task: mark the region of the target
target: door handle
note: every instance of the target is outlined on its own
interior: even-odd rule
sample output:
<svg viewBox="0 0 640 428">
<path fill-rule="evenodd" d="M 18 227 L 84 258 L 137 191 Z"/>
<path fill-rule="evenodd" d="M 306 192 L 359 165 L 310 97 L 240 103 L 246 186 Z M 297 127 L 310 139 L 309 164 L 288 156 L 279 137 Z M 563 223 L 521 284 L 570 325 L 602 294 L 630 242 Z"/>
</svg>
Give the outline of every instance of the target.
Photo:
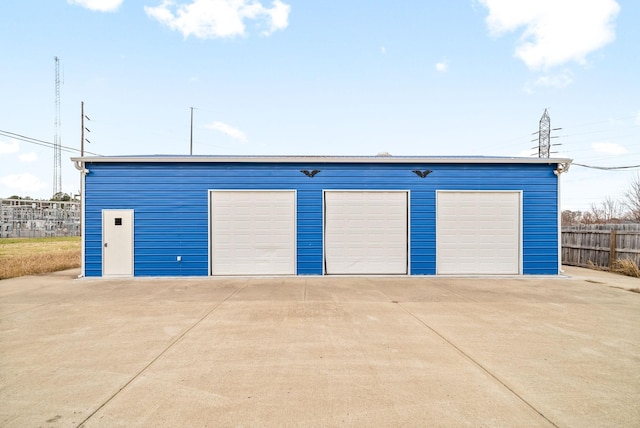
<svg viewBox="0 0 640 428">
<path fill-rule="evenodd" d="M 104 246 L 105 248 L 108 247 L 108 243 L 104 243 Z"/>
</svg>

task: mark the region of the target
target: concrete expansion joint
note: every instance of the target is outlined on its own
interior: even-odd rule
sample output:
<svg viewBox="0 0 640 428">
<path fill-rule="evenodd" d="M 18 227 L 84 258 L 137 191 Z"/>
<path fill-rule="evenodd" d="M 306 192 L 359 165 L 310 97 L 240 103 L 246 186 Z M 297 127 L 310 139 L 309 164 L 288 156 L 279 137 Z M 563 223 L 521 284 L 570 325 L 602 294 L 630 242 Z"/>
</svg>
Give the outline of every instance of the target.
<svg viewBox="0 0 640 428">
<path fill-rule="evenodd" d="M 391 302 L 391 303 L 396 304 L 405 312 L 431 332 L 439 337 L 467 360 L 487 374 L 533 411 L 554 427 L 558 427 L 558 425 L 546 416 L 506 383 L 495 374 L 479 362 L 450 340 L 404 306 L 398 300 L 393 300 L 387 296 Z"/>
<path fill-rule="evenodd" d="M 193 324 L 187 328 L 170 343 L 155 357 L 140 370 L 130 379 L 126 382 L 113 394 L 93 411 L 82 421 L 77 426 L 77 428 L 81 428 L 96 414 L 146 371 L 175 345 L 179 342 L 191 331 L 208 317 L 220 307 L 220 306 L 242 290 L 247 287 L 249 280 L 246 280 L 243 285 L 237 288 L 223 299 L 217 302 L 201 317 Z"/>
</svg>

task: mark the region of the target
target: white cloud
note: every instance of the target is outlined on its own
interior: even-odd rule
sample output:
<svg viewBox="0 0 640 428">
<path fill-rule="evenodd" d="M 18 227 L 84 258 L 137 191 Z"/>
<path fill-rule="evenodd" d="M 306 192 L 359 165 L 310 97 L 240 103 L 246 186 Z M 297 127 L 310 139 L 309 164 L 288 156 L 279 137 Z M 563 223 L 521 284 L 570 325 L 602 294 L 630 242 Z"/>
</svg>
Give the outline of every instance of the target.
<svg viewBox="0 0 640 428">
<path fill-rule="evenodd" d="M 38 160 L 38 155 L 34 152 L 28 152 L 30 153 L 26 153 L 18 155 L 19 161 L 27 163 L 34 162 Z"/>
<path fill-rule="evenodd" d="M 260 28 L 265 28 L 262 32 L 263 36 L 269 35 L 275 31 L 285 29 L 288 25 L 288 18 L 291 6 L 278 0 L 273 1 L 270 8 L 263 6 L 261 2 L 250 0 L 193 0 L 189 3 L 176 3 L 170 0 L 165 0 L 159 5 L 154 7 L 144 6 L 146 14 L 172 29 L 181 32 L 185 38 L 191 35 L 201 39 L 232 37 L 245 35 L 245 20 L 253 20 Z"/>
<path fill-rule="evenodd" d="M 447 72 L 449 67 L 448 62 L 449 61 L 444 60 L 435 64 L 435 67 L 437 71 L 443 73 Z"/>
<path fill-rule="evenodd" d="M 75 4 L 93 11 L 104 12 L 112 12 L 117 10 L 120 6 L 124 0 L 66 0 L 70 4 Z"/>
<path fill-rule="evenodd" d="M 283 3 L 277 0 L 272 3 L 273 7 L 270 9 L 266 9 L 268 13 L 271 18 L 269 29 L 263 32 L 263 35 L 268 35 L 277 30 L 282 30 L 288 27 L 288 17 L 291 9 L 290 5 Z"/>
<path fill-rule="evenodd" d="M 515 56 L 521 59 L 531 70 L 545 70 L 572 61 L 584 64 L 588 54 L 615 40 L 614 21 L 621 7 L 615 0 L 518 0 L 478 0 L 490 11 L 486 21 L 491 33 L 497 36 L 524 28 L 515 51 Z"/>
<path fill-rule="evenodd" d="M 0 141 L 0 154 L 4 154 L 15 153 L 19 151 L 19 145 L 18 141 L 12 139 L 8 142 Z"/>
<path fill-rule="evenodd" d="M 619 155 L 628 153 L 628 151 L 625 147 L 620 145 L 616 143 L 606 142 L 596 142 L 592 143 L 592 147 L 596 152 L 614 155 Z"/>
<path fill-rule="evenodd" d="M 36 192 L 40 190 L 46 186 L 46 183 L 42 182 L 39 178 L 29 173 L 24 173 L 20 174 L 14 174 L 5 176 L 0 179 L 0 183 L 1 183 L 9 188 L 17 190 L 23 193 Z"/>
<path fill-rule="evenodd" d="M 248 141 L 246 135 L 241 131 L 229 125 L 219 121 L 215 121 L 210 125 L 205 126 L 210 129 L 216 130 L 225 134 L 245 144 Z"/>
<path fill-rule="evenodd" d="M 387 51 L 385 46 L 381 46 L 380 49 L 380 50 L 383 55 L 386 54 Z"/>
</svg>

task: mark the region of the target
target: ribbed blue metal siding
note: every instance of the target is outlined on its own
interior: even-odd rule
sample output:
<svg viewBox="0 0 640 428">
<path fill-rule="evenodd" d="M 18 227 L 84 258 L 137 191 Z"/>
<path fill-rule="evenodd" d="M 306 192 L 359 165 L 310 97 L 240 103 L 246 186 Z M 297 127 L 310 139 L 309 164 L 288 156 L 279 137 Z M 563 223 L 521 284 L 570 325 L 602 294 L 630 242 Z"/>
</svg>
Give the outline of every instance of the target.
<svg viewBox="0 0 640 428">
<path fill-rule="evenodd" d="M 447 172 L 437 173 L 436 167 L 432 168 L 434 172 L 426 178 L 432 177 L 431 185 L 437 190 L 519 190 L 523 191 L 522 212 L 522 244 L 523 274 L 558 274 L 558 209 L 557 178 L 554 173 L 555 165 L 528 164 L 516 165 L 450 165 Z M 435 268 L 430 274 L 435 273 Z"/>
<path fill-rule="evenodd" d="M 451 164 L 349 164 L 173 163 L 97 163 L 86 165 L 90 172 L 86 177 L 86 233 L 85 272 L 88 277 L 102 275 L 101 214 L 102 209 L 133 209 L 135 218 L 134 251 L 134 275 L 139 276 L 157 276 L 208 275 L 208 191 L 212 189 L 292 189 L 297 191 L 297 274 L 322 275 L 323 190 L 410 190 L 410 255 L 411 275 L 436 274 L 435 214 L 436 208 L 435 190 L 523 190 L 523 274 L 557 274 L 557 182 L 552 165 L 526 164 L 519 165 Z M 429 169 L 434 171 L 424 179 L 412 173 L 414 169 Z M 301 169 L 320 169 L 320 173 L 311 178 L 299 173 Z M 178 255 L 182 256 L 182 262 L 175 261 Z"/>
</svg>

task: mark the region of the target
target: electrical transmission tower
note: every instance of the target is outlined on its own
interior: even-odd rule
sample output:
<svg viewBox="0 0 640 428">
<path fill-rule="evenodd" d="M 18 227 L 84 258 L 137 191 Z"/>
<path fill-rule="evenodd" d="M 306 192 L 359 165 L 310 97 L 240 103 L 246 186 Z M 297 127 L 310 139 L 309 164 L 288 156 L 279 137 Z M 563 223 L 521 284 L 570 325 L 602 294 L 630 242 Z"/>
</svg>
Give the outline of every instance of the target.
<svg viewBox="0 0 640 428">
<path fill-rule="evenodd" d="M 552 153 L 558 153 L 550 151 L 552 146 L 558 146 L 562 144 L 557 143 L 551 145 L 551 138 L 558 138 L 558 136 L 551 136 L 551 131 L 561 130 L 563 128 L 551 128 L 550 121 L 550 117 L 547 110 L 546 108 L 539 122 L 539 130 L 531 135 L 539 134 L 537 139 L 538 143 L 538 154 L 539 158 L 549 158 Z M 535 143 L 535 139 L 530 141 Z M 532 147 L 533 150 L 537 147 Z"/>
<path fill-rule="evenodd" d="M 59 57 L 54 57 L 55 63 L 55 106 L 54 129 L 54 156 L 53 179 L 53 196 L 62 191 L 61 162 L 61 139 L 60 130 L 61 126 L 60 109 L 60 84 L 59 61 Z"/>
<path fill-rule="evenodd" d="M 538 148 L 538 152 L 539 158 L 549 158 L 550 156 L 551 139 L 550 134 L 551 129 L 550 126 L 550 117 L 546 108 L 540 120 L 539 125 L 538 139 L 539 143 Z"/>
</svg>

